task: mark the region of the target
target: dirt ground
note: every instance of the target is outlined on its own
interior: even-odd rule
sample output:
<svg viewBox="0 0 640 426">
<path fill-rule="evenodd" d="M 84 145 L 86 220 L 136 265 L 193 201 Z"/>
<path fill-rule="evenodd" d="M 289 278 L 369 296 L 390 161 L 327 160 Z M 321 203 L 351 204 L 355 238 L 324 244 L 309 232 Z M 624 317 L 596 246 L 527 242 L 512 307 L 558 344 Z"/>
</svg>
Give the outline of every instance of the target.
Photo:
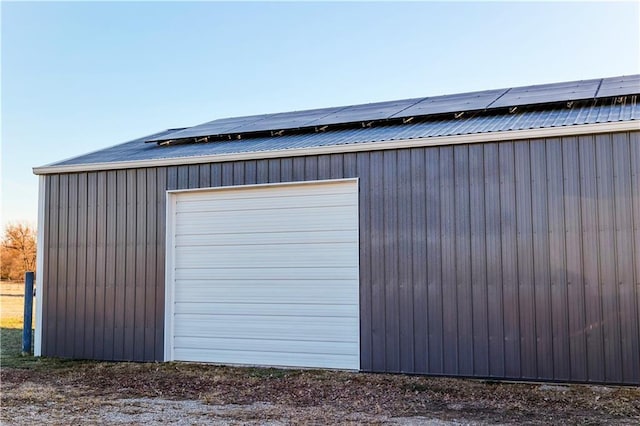
<svg viewBox="0 0 640 426">
<path fill-rule="evenodd" d="M 640 388 L 575 385 L 506 383 L 459 379 L 314 370 L 287 370 L 256 368 L 237 368 L 185 363 L 117 363 L 20 357 L 21 319 L 8 317 L 22 311 L 15 306 L 22 298 L 2 294 L 0 348 L 0 424 L 5 425 L 133 424 L 144 425 L 175 424 L 179 425 L 230 424 L 400 424 L 432 425 L 469 424 L 597 424 L 640 425 Z"/>
<path fill-rule="evenodd" d="M 33 361 L 26 368 L 14 367 L 2 368 L 2 407 L 0 413 L 1 424 L 70 424 L 75 422 L 109 424 L 326 424 L 583 424 L 640 424 L 640 390 L 635 388 L 571 385 L 495 383 L 472 380 L 326 371 L 237 368 L 181 363 L 114 363 L 49 360 Z"/>
</svg>

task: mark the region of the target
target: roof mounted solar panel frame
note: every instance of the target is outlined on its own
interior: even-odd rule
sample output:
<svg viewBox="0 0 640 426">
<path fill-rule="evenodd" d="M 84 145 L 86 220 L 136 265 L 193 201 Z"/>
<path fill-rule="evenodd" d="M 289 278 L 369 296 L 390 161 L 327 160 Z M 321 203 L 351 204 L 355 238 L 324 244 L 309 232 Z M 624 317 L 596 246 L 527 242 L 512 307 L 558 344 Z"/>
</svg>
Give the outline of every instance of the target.
<svg viewBox="0 0 640 426">
<path fill-rule="evenodd" d="M 277 136 L 287 133 L 323 131 L 340 128 L 403 123 L 415 119 L 439 118 L 452 113 L 456 118 L 472 114 L 495 113 L 513 113 L 523 106 L 540 108 L 573 102 L 640 94 L 640 75 L 627 76 L 557 83 L 502 89 L 498 89 L 447 95 L 335 107 L 219 119 L 191 127 L 161 133 L 157 136 L 146 139 L 146 143 L 155 142 L 160 145 L 225 139 L 229 140 L 266 135 Z"/>
</svg>

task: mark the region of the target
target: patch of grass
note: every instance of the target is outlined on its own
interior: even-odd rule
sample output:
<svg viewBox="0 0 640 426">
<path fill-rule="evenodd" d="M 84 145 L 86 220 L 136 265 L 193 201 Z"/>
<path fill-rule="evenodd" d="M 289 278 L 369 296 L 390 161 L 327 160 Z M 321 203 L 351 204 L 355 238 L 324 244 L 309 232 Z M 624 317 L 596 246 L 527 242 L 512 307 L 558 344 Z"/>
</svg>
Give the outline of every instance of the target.
<svg viewBox="0 0 640 426">
<path fill-rule="evenodd" d="M 295 376 L 300 374 L 300 370 L 291 370 L 285 369 L 267 368 L 251 367 L 247 369 L 247 374 L 249 377 L 260 378 L 274 378 L 276 379 L 288 377 Z"/>
<path fill-rule="evenodd" d="M 22 355 L 21 351 L 22 347 L 22 329 L 10 328 L 1 327 L 0 330 L 0 368 L 32 369 L 37 370 L 42 369 L 46 370 L 51 369 L 55 369 L 68 368 L 94 361 L 76 360 L 57 358 L 35 357 L 32 355 Z M 32 353 L 33 351 L 33 340 L 32 342 Z"/>
<path fill-rule="evenodd" d="M 23 326 L 23 320 L 22 318 L 10 317 L 1 317 L 0 320 L 0 328 L 13 329 L 17 329 L 21 331 Z"/>
<path fill-rule="evenodd" d="M 21 356 L 22 334 L 22 330 L 18 328 L 8 328 L 3 326 L 0 330 L 0 366 L 5 367 L 14 367 L 17 361 L 24 357 Z"/>
</svg>

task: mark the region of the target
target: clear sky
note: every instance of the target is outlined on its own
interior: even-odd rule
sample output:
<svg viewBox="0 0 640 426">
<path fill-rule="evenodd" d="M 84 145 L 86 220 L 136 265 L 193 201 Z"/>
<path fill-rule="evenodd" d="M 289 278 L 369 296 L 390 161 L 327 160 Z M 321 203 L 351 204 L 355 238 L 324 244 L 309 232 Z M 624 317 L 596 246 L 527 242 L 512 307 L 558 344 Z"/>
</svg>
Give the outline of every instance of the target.
<svg viewBox="0 0 640 426">
<path fill-rule="evenodd" d="M 614 3 L 506 3 L 363 2 L 341 3 L 230 3 L 208 2 L 15 3 L 1 2 L 2 222 L 25 220 L 35 224 L 37 215 L 37 179 L 30 169 L 173 127 L 182 127 L 224 117 L 342 105 L 544 83 L 624 75 L 640 73 L 640 7 L 638 2 Z"/>
</svg>

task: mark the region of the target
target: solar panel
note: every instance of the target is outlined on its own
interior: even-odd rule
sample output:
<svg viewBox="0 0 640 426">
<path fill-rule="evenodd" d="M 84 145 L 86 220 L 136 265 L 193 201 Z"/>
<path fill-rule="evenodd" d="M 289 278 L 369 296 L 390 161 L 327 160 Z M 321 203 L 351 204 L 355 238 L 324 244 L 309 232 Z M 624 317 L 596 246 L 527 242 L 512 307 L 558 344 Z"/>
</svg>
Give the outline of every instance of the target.
<svg viewBox="0 0 640 426">
<path fill-rule="evenodd" d="M 376 120 L 382 120 L 390 118 L 395 114 L 412 106 L 425 98 L 416 98 L 396 101 L 372 103 L 360 105 L 349 106 L 326 116 L 311 123 L 316 126 Z"/>
<path fill-rule="evenodd" d="M 506 91 L 506 89 L 500 89 L 498 90 L 492 90 L 454 95 L 448 95 L 425 98 L 411 107 L 393 115 L 394 118 L 434 114 L 448 113 L 472 110 L 479 110 L 484 109 Z"/>
<path fill-rule="evenodd" d="M 166 134 L 161 137 L 149 138 L 146 142 L 167 140 L 214 135 L 227 134 L 232 132 L 236 133 L 235 129 L 237 129 L 246 124 L 252 124 L 274 114 L 263 114 L 261 115 L 228 118 L 215 120 L 195 126 Z"/>
<path fill-rule="evenodd" d="M 598 97 L 608 97 L 621 96 L 631 94 L 640 94 L 640 75 L 634 75 L 632 76 L 628 76 L 609 78 L 604 78 L 597 94 Z"/>
<path fill-rule="evenodd" d="M 235 129 L 234 132 L 242 133 L 273 130 L 294 129 L 312 126 L 314 122 L 346 107 L 334 107 L 332 108 L 327 108 L 299 111 L 272 114 L 259 121 L 242 125 L 239 129 Z"/>
<path fill-rule="evenodd" d="M 491 108 L 496 108 L 545 103 L 568 101 L 594 98 L 601 79 L 589 80 L 575 82 L 559 83 L 531 86 L 514 88 L 510 89 L 499 99 L 491 105 Z"/>
</svg>

